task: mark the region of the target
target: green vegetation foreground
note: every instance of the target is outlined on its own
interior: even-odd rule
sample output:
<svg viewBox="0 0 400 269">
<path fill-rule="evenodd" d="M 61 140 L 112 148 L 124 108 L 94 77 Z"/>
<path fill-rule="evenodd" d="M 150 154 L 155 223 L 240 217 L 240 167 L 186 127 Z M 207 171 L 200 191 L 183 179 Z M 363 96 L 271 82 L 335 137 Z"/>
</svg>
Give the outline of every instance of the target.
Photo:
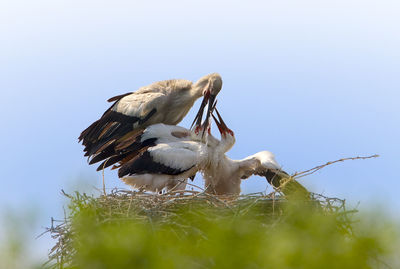
<svg viewBox="0 0 400 269">
<path fill-rule="evenodd" d="M 347 211 L 342 200 L 314 196 L 312 201 L 287 201 L 279 197 L 256 195 L 243 196 L 236 200 L 225 199 L 202 193 L 191 195 L 155 195 L 126 191 L 116 191 L 110 194 L 96 198 L 83 194 L 67 195 L 71 200 L 67 219 L 49 229 L 52 234 L 58 241 L 51 254 L 49 264 L 56 268 L 386 268 L 395 252 L 395 243 L 393 239 L 397 237 L 393 226 L 383 224 L 383 220 L 359 222 L 356 226 L 352 221 L 355 211 Z"/>
</svg>

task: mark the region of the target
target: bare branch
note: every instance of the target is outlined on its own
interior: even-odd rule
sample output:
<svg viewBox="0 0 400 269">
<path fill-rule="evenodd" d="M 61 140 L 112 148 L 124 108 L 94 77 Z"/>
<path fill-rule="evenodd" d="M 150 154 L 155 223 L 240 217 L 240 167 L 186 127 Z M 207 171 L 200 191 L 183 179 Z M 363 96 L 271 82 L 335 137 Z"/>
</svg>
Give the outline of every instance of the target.
<svg viewBox="0 0 400 269">
<path fill-rule="evenodd" d="M 292 178 L 298 179 L 299 178 L 310 175 L 325 167 L 335 163 L 341 162 L 349 160 L 363 160 L 365 159 L 376 158 L 380 156 L 376 154 L 375 155 L 367 156 L 363 156 L 353 157 L 343 158 L 338 160 L 332 161 L 327 162 L 326 164 L 320 165 L 305 171 L 300 172 L 296 172 L 296 173 L 292 175 Z"/>
</svg>

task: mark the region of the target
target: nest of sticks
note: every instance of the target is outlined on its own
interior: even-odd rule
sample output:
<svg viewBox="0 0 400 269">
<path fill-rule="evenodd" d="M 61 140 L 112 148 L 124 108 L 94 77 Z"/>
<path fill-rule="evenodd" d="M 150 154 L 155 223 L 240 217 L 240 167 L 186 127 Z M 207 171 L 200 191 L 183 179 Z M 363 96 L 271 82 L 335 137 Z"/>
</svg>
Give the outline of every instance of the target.
<svg viewBox="0 0 400 269">
<path fill-rule="evenodd" d="M 151 194 L 138 191 L 132 191 L 120 189 L 115 189 L 108 193 L 104 192 L 97 197 L 76 192 L 71 195 L 62 191 L 62 194 L 70 199 L 69 210 L 62 220 L 51 219 L 51 227 L 47 228 L 45 232 L 49 233 L 56 243 L 49 253 L 49 259 L 46 265 L 53 268 L 64 268 L 64 265 L 71 265 L 76 251 L 73 240 L 76 232 L 74 224 L 75 217 L 84 208 L 89 207 L 95 212 L 99 224 L 113 222 L 120 222 L 129 221 L 161 225 L 165 224 L 179 226 L 179 229 L 191 229 L 190 223 L 185 223 L 184 218 L 178 218 L 182 212 L 193 214 L 200 214 L 205 217 L 211 219 L 231 218 L 235 216 L 247 216 L 265 221 L 266 225 L 274 225 L 285 220 L 287 204 L 291 201 L 277 189 L 269 194 L 261 193 L 256 193 L 232 197 L 228 196 L 218 196 L 199 191 L 188 190 L 183 193 L 174 191 L 161 194 Z M 331 198 L 318 194 L 310 193 L 310 199 L 294 201 L 304 207 L 308 207 L 320 214 L 333 215 L 337 218 L 339 227 L 344 233 L 352 234 L 352 227 L 350 217 L 357 210 L 347 210 L 344 200 L 337 198 Z M 319 166 L 301 173 L 297 173 L 294 178 L 310 174 L 330 164 L 346 160 L 363 159 L 377 157 L 378 156 L 360 157 L 342 159 Z"/>
<path fill-rule="evenodd" d="M 177 223 L 177 217 L 181 212 L 190 210 L 191 214 L 201 214 L 213 219 L 230 218 L 234 215 L 244 216 L 256 212 L 250 216 L 254 218 L 264 218 L 269 225 L 275 225 L 285 219 L 285 206 L 288 200 L 278 193 L 274 192 L 267 195 L 260 193 L 249 194 L 236 197 L 222 197 L 202 192 L 189 191 L 188 194 L 182 194 L 178 195 L 171 193 L 159 195 L 118 189 L 114 189 L 111 193 L 97 197 L 90 196 L 77 192 L 73 195 L 62 193 L 71 200 L 71 204 L 86 204 L 97 208 L 99 223 L 128 221 L 163 224 L 170 224 L 174 222 L 185 230 L 185 223 Z M 63 264 L 71 264 L 75 253 L 73 242 L 75 230 L 73 218 L 73 213 L 60 220 L 52 219 L 51 227 L 46 229 L 57 242 L 50 251 L 48 265 L 54 268 L 63 268 Z M 357 210 L 347 210 L 345 206 L 345 200 L 337 198 L 330 198 L 317 194 L 311 193 L 311 201 L 301 201 L 304 206 L 310 206 L 322 214 L 332 214 L 341 219 L 339 228 L 351 234 L 351 222 L 348 214 L 353 214 Z"/>
</svg>

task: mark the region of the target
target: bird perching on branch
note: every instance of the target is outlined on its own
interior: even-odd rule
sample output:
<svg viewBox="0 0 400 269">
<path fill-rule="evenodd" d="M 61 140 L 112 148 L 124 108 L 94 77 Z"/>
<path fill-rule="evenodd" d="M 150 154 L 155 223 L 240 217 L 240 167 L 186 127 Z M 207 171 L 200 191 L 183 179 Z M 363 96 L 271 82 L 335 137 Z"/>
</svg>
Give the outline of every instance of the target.
<svg viewBox="0 0 400 269">
<path fill-rule="evenodd" d="M 129 138 L 133 136 L 139 131 L 153 124 L 162 123 L 169 125 L 176 125 L 183 119 L 198 98 L 203 96 L 203 100 L 195 120 L 198 124 L 201 121 L 205 106 L 208 104 L 208 109 L 205 122 L 207 122 L 214 104 L 216 96 L 222 88 L 222 80 L 220 75 L 216 73 L 212 73 L 201 78 L 194 84 L 190 80 L 178 79 L 161 81 L 142 87 L 137 91 L 113 97 L 107 101 L 114 102 L 111 106 L 101 117 L 82 132 L 79 138 L 84 147 L 85 156 L 98 161 L 107 159 L 115 155 L 115 148 L 119 145 L 123 144 L 128 146 L 126 140 L 133 141 Z M 198 133 L 199 125 L 196 125 Z"/>
</svg>

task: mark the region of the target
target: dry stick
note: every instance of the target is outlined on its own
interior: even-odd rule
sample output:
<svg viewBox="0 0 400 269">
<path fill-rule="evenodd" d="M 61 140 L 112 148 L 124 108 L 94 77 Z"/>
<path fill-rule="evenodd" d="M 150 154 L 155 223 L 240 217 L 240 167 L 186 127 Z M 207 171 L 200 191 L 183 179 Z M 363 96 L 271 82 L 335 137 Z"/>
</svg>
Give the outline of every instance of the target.
<svg viewBox="0 0 400 269">
<path fill-rule="evenodd" d="M 177 192 L 175 190 L 181 182 L 182 183 L 185 183 L 185 180 L 179 179 L 178 180 L 180 183 L 177 184 L 170 190 L 165 193 L 164 194 L 164 195 L 169 194 L 173 192 Z M 190 186 L 195 187 L 203 191 L 203 192 L 206 191 L 202 188 L 193 184 L 186 182 L 186 184 Z M 177 191 L 180 192 L 186 192 L 186 190 L 179 190 L 181 191 Z"/>
<path fill-rule="evenodd" d="M 272 214 L 274 217 L 275 213 L 275 193 L 276 193 L 274 190 L 272 197 Z"/>
<path fill-rule="evenodd" d="M 380 155 L 376 154 L 375 155 L 367 156 L 362 156 L 343 158 L 338 160 L 332 161 L 327 162 L 326 164 L 320 165 L 302 172 L 297 172 L 291 176 L 290 176 L 289 180 L 285 181 L 283 184 L 278 187 L 273 187 L 275 191 L 274 193 L 275 195 L 275 192 L 281 192 L 284 186 L 291 181 L 310 175 L 320 170 L 325 167 L 338 162 L 341 162 L 349 160 L 356 160 L 363 159 L 361 160 L 367 159 L 380 157 L 378 156 Z"/>
<path fill-rule="evenodd" d="M 218 198 L 217 195 L 215 195 L 204 192 L 205 193 L 201 193 L 208 197 L 212 198 L 221 203 L 231 210 L 232 210 L 232 207 L 230 206 L 224 201 Z"/>
<path fill-rule="evenodd" d="M 200 194 L 202 194 L 202 192 L 191 190 L 184 190 L 184 192 L 190 193 L 195 195 Z M 180 190 L 176 191 L 168 191 L 167 193 L 163 194 L 164 196 L 172 194 L 171 195 L 178 193 L 181 193 L 182 191 L 183 190 Z M 186 195 L 191 197 L 193 196 L 191 195 Z"/>
<path fill-rule="evenodd" d="M 108 163 L 106 162 L 110 159 L 107 159 L 104 163 L 102 169 L 102 178 L 103 188 L 103 192 L 104 196 L 108 195 L 106 194 L 105 181 L 104 173 L 105 165 Z"/>
<path fill-rule="evenodd" d="M 197 188 L 202 191 L 204 192 L 206 190 L 202 188 L 201 187 L 191 183 L 187 183 L 187 185 Z"/>
<path fill-rule="evenodd" d="M 298 179 L 299 178 L 310 175 L 323 168 L 329 165 L 339 162 L 350 160 L 366 159 L 375 158 L 379 157 L 378 153 L 374 155 L 363 157 L 364 156 L 352 157 L 344 158 L 334 161 L 327 162 L 326 164 L 317 166 L 311 169 L 301 172 L 296 173 L 290 177 Z"/>
</svg>

